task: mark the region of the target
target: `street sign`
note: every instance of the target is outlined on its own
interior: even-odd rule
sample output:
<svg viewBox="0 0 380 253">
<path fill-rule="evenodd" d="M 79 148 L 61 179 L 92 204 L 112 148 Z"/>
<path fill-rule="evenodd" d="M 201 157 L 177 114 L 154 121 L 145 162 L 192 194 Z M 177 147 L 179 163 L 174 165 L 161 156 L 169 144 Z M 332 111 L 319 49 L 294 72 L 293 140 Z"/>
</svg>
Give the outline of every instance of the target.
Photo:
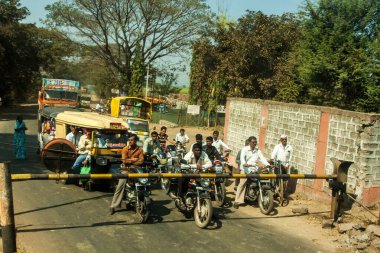
<svg viewBox="0 0 380 253">
<path fill-rule="evenodd" d="M 225 106 L 223 105 L 217 105 L 216 110 L 218 113 L 225 113 Z"/>
<path fill-rule="evenodd" d="M 187 113 L 190 114 L 195 115 L 199 115 L 200 113 L 200 106 L 198 105 L 188 105 L 187 109 Z"/>
</svg>

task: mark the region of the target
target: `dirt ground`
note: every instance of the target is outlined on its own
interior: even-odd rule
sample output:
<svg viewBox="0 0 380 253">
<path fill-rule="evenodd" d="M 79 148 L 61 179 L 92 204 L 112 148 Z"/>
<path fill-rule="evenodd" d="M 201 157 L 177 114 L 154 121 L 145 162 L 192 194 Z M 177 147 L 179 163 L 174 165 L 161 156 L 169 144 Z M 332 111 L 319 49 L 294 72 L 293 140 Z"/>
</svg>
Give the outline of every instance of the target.
<svg viewBox="0 0 380 253">
<path fill-rule="evenodd" d="M 275 204 L 275 210 L 274 214 L 270 216 L 266 216 L 260 213 L 259 208 L 246 205 L 239 208 L 240 211 L 258 218 L 266 219 L 269 226 L 273 226 L 280 227 L 285 233 L 294 234 L 304 237 L 311 238 L 316 243 L 327 246 L 331 249 L 331 252 L 345 253 L 350 252 L 380 252 L 380 237 L 372 233 L 366 232 L 365 228 L 372 224 L 377 224 L 378 219 L 365 210 L 359 205 L 354 203 L 350 209 L 345 211 L 343 215 L 339 220 L 339 223 L 334 223 L 332 227 L 326 228 L 322 228 L 322 224 L 329 219 L 330 213 L 330 202 L 318 201 L 310 199 L 306 194 L 297 192 L 289 196 L 290 201 L 288 206 L 284 207 Z M 219 130 L 221 139 L 223 139 L 223 128 L 188 127 L 184 127 L 185 131 L 190 139 L 190 144 L 195 142 L 195 134 L 200 133 L 205 137 L 211 135 L 214 130 Z M 169 138 L 173 139 L 181 127 L 173 127 L 167 126 Z M 232 202 L 234 198 L 233 183 L 231 179 L 228 188 L 228 196 Z M 293 209 L 300 208 L 308 208 L 308 214 L 301 214 L 293 213 Z M 352 223 L 357 228 L 351 228 L 345 232 L 340 231 L 341 227 Z M 372 212 L 379 215 L 380 209 L 380 203 L 371 208 Z M 152 124 L 150 129 L 159 131 L 162 125 L 156 124 Z M 376 227 L 380 230 L 379 223 Z"/>
</svg>

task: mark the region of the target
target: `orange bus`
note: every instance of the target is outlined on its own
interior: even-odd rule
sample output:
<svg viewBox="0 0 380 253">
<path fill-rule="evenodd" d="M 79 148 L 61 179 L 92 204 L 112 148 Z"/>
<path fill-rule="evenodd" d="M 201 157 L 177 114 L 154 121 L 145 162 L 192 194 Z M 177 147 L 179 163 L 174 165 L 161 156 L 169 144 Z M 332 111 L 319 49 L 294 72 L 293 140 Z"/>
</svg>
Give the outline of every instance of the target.
<svg viewBox="0 0 380 253">
<path fill-rule="evenodd" d="M 40 110 L 47 106 L 52 107 L 76 107 L 79 105 L 80 89 L 79 81 L 68 80 L 60 79 L 51 79 L 43 78 L 42 81 L 41 89 L 38 94 L 38 102 Z"/>
</svg>

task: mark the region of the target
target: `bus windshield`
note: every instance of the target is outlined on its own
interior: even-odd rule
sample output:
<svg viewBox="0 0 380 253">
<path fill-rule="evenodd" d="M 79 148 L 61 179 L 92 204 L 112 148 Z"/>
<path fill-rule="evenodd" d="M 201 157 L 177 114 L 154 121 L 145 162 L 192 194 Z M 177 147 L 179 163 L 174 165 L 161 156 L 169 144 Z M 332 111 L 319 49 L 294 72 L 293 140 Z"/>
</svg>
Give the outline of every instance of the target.
<svg viewBox="0 0 380 253">
<path fill-rule="evenodd" d="M 69 91 L 53 90 L 45 90 L 45 99 L 48 100 L 65 100 L 76 101 L 78 97 L 78 93 L 76 92 Z"/>
</svg>

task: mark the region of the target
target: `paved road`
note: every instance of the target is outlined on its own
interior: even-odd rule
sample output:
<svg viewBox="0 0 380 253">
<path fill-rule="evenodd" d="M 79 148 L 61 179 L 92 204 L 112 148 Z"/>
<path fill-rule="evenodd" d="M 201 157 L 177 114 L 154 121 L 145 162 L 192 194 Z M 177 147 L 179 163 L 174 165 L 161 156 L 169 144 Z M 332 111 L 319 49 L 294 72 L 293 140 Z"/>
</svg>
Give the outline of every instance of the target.
<svg viewBox="0 0 380 253">
<path fill-rule="evenodd" d="M 305 240 L 293 235 L 285 233 L 280 229 L 267 224 L 266 219 L 250 216 L 231 208 L 216 209 L 217 217 L 209 228 L 203 230 L 196 227 L 194 221 L 185 217 L 177 211 L 172 201 L 159 189 L 154 189 L 152 197 L 154 201 L 152 217 L 147 224 L 135 224 L 135 215 L 131 212 L 122 210 L 111 216 L 107 214 L 108 209 L 113 193 L 102 191 L 87 192 L 74 185 L 64 185 L 51 181 L 24 181 L 13 183 L 15 214 L 18 244 L 24 252 L 155 252 L 267 252 L 329 252 L 318 247 L 310 240 Z M 35 152 L 36 148 L 36 106 L 27 106 L 14 108 L 10 110 L 0 110 L 0 161 L 11 160 L 12 173 L 46 173 Z M 18 113 L 22 113 L 26 119 L 26 123 L 29 129 L 27 133 L 28 157 L 27 161 L 17 161 L 13 159 L 13 151 L 12 146 L 4 143 L 11 143 L 14 119 Z"/>
</svg>

